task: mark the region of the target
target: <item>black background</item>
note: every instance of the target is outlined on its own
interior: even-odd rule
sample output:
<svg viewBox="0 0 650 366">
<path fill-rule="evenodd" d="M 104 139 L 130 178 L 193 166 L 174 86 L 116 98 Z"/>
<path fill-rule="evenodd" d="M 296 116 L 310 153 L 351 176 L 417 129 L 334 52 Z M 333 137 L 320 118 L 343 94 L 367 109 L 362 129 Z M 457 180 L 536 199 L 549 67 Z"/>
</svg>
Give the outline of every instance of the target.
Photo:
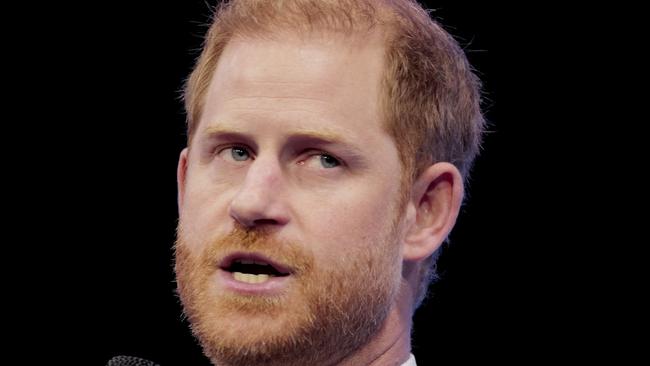
<svg viewBox="0 0 650 366">
<path fill-rule="evenodd" d="M 36 344 L 52 343 L 68 364 L 102 365 L 112 356 L 122 354 L 148 358 L 164 365 L 209 365 L 182 319 L 180 305 L 174 294 L 172 251 L 177 217 L 176 196 L 176 163 L 185 142 L 184 114 L 179 91 L 197 56 L 210 12 L 204 1 L 148 2 L 112 2 L 108 3 L 34 8 L 23 24 L 36 33 L 20 36 L 18 62 L 38 72 L 35 82 L 27 81 L 13 91 L 24 104 L 14 104 L 15 123 L 27 128 L 27 133 L 6 136 L 19 144 L 7 160 L 19 155 L 24 163 L 14 176 L 29 178 L 17 183 L 29 192 L 30 201 L 15 214 L 29 223 L 21 230 L 31 262 L 37 277 L 18 289 L 16 297 L 35 298 L 28 307 L 30 314 L 48 319 L 41 338 L 28 329 L 26 339 Z M 568 45 L 558 40 L 566 20 L 560 11 L 551 12 L 531 6 L 474 4 L 454 2 L 427 2 L 437 20 L 460 42 L 484 83 L 484 106 L 490 125 L 482 155 L 478 158 L 471 182 L 468 200 L 439 263 L 442 279 L 431 287 L 431 298 L 414 316 L 413 350 L 419 365 L 456 364 L 465 361 L 527 362 L 547 359 L 576 348 L 575 330 L 587 324 L 585 313 L 565 297 L 581 279 L 561 287 L 555 280 L 568 260 L 558 259 L 570 250 L 561 243 L 572 240 L 572 234 L 556 235 L 573 218 L 550 201 L 555 183 L 569 180 L 566 158 L 558 164 L 556 147 L 571 137 L 575 112 L 560 112 L 572 93 L 568 84 L 558 85 L 557 74 L 568 75 L 573 67 Z M 548 133 L 549 124 L 563 132 Z M 29 243 L 40 243 L 37 255 Z"/>
</svg>

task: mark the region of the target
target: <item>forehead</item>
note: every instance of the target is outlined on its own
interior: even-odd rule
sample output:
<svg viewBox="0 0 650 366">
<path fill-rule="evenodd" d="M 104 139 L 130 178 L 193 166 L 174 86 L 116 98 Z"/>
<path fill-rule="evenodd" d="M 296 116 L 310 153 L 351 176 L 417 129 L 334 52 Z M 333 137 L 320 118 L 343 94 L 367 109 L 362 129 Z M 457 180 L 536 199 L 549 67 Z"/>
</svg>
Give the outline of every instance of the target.
<svg viewBox="0 0 650 366">
<path fill-rule="evenodd" d="M 221 56 L 206 95 L 205 106 L 200 125 L 204 128 L 211 127 L 219 120 L 245 117 L 278 118 L 288 122 L 299 118 L 305 125 L 300 128 L 313 128 L 312 124 L 327 124 L 336 129 L 362 127 L 367 129 L 380 128 L 380 112 L 379 103 L 384 62 L 384 47 L 382 39 L 378 35 L 365 39 L 332 35 L 317 35 L 306 37 L 284 34 L 279 34 L 272 37 L 259 38 L 235 38 L 228 43 Z"/>
<path fill-rule="evenodd" d="M 266 38 L 235 38 L 225 47 L 215 73 L 217 81 L 222 80 L 236 87 L 238 83 L 277 78 L 288 82 L 297 81 L 321 83 L 325 87 L 339 87 L 373 83 L 377 82 L 383 67 L 383 43 L 377 38 L 365 42 L 358 37 L 348 37 L 333 35 L 318 35 L 303 37 L 287 34 L 270 36 Z"/>
</svg>

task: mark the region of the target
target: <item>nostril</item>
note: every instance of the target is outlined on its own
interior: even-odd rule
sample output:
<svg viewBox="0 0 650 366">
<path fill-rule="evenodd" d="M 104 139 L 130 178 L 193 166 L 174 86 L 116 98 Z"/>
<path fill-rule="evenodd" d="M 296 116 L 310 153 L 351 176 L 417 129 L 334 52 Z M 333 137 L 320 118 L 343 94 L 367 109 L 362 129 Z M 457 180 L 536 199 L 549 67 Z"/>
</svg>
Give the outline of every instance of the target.
<svg viewBox="0 0 650 366">
<path fill-rule="evenodd" d="M 273 197 L 262 197 L 258 195 L 245 194 L 241 192 L 241 194 L 236 195 L 230 203 L 228 209 L 228 215 L 244 227 L 250 228 L 258 226 L 278 226 L 286 224 L 288 221 L 287 209 L 285 203 L 277 195 Z"/>
</svg>

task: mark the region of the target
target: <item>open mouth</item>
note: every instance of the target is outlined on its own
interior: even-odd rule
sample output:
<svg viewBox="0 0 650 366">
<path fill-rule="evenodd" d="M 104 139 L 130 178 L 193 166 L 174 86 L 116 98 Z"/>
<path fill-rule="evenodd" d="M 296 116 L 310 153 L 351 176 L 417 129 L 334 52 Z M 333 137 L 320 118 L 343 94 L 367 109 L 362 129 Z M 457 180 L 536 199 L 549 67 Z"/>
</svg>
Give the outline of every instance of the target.
<svg viewBox="0 0 650 366">
<path fill-rule="evenodd" d="M 264 283 L 275 277 L 285 277 L 291 274 L 290 270 L 283 266 L 275 263 L 261 256 L 252 254 L 236 254 L 226 258 L 219 267 L 223 270 L 232 274 L 233 279 L 239 282 L 254 284 Z"/>
</svg>

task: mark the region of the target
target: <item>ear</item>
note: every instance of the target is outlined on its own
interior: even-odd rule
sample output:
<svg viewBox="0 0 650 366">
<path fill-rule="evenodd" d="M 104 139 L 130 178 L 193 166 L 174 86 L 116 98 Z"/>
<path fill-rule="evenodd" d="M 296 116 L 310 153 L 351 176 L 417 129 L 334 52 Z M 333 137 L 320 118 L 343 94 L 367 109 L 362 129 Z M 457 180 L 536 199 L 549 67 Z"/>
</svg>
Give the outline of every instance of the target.
<svg viewBox="0 0 650 366">
<path fill-rule="evenodd" d="M 410 222 L 405 238 L 404 259 L 412 261 L 420 261 L 430 256 L 440 247 L 449 234 L 455 223 L 462 203 L 464 190 L 462 176 L 456 167 L 450 163 L 442 162 L 433 165 L 426 169 L 413 184 L 409 211 L 416 216 Z"/>
<path fill-rule="evenodd" d="M 179 213 L 183 205 L 183 201 L 185 192 L 186 182 L 188 163 L 188 159 L 189 149 L 186 147 L 181 151 L 178 164 L 177 171 L 178 203 Z"/>
</svg>

